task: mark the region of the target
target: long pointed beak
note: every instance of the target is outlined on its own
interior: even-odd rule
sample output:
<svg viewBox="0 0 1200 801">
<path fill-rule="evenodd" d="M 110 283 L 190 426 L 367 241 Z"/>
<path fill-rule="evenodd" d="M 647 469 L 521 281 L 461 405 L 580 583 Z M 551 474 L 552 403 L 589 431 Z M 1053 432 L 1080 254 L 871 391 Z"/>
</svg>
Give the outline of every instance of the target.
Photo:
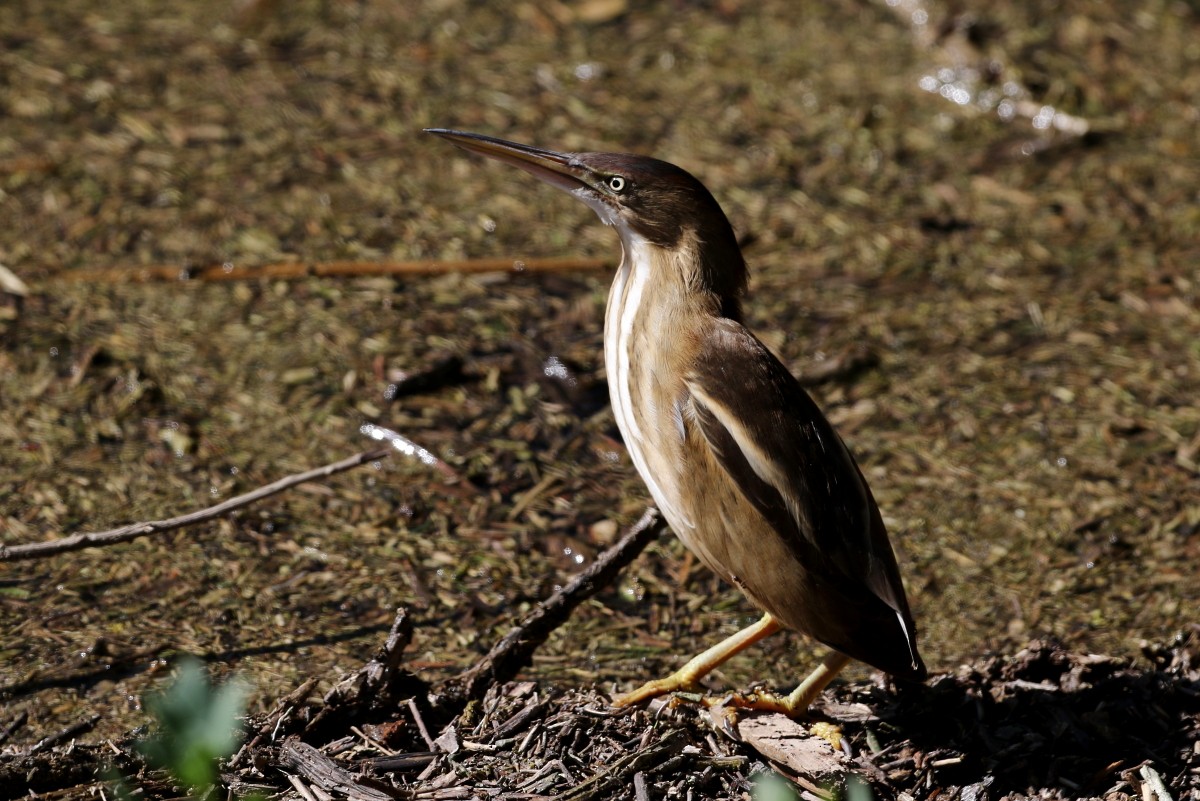
<svg viewBox="0 0 1200 801">
<path fill-rule="evenodd" d="M 594 192 L 591 181 L 593 173 L 578 162 L 573 154 L 565 154 L 474 133 L 435 128 L 427 128 L 425 132 L 439 136 L 466 150 L 480 154 L 517 167 L 558 188 L 573 193 L 581 189 Z"/>
</svg>

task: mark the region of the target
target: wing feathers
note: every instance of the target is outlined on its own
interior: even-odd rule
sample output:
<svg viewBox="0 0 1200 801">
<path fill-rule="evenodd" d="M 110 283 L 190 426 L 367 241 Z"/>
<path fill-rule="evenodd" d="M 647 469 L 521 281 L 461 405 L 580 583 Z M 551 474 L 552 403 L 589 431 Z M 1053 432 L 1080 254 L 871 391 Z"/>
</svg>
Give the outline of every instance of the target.
<svg viewBox="0 0 1200 801">
<path fill-rule="evenodd" d="M 779 509 L 786 512 L 790 521 L 784 531 L 802 538 L 805 550 L 816 549 L 824 562 L 840 563 L 842 573 L 857 574 L 862 566 L 853 555 L 872 553 L 870 510 L 873 503 L 853 461 L 833 429 L 789 372 L 746 329 L 730 322 L 706 343 L 686 381 L 704 435 L 730 474 L 759 508 L 770 506 L 768 517 L 775 524 Z"/>
<path fill-rule="evenodd" d="M 879 624 L 892 629 L 896 617 L 912 657 L 913 671 L 919 666 L 912 620 L 892 549 L 877 508 L 858 467 L 835 431 L 787 369 L 747 330 L 733 321 L 719 320 L 707 336 L 686 379 L 696 423 L 714 455 L 745 496 L 786 542 L 801 564 L 840 596 L 855 600 L 871 593 L 890 610 L 879 607 Z"/>
</svg>

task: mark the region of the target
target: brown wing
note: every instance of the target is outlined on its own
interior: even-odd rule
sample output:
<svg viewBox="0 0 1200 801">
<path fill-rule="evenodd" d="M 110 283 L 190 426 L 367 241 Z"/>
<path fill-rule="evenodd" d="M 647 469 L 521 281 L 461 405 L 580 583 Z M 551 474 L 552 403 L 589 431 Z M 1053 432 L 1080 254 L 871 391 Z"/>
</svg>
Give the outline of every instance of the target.
<svg viewBox="0 0 1200 801">
<path fill-rule="evenodd" d="M 720 464 L 806 567 L 844 601 L 848 618 L 864 620 L 841 638 L 827 630 L 809 632 L 833 647 L 898 675 L 920 678 L 926 672 L 916 649 L 915 631 L 896 561 L 877 507 L 861 473 L 839 436 L 795 378 L 750 332 L 734 321 L 720 320 L 709 331 L 686 380 L 699 428 Z M 885 648 L 865 643 L 870 631 L 894 644 Z M 903 658 L 888 658 L 896 650 Z"/>
</svg>

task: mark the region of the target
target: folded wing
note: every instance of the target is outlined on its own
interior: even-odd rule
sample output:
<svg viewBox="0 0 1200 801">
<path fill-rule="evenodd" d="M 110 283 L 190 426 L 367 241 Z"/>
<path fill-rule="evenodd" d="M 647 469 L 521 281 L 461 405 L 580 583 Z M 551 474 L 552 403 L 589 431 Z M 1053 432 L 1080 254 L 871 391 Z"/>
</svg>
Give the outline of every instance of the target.
<svg viewBox="0 0 1200 801">
<path fill-rule="evenodd" d="M 894 555 L 875 502 L 856 463 L 833 428 L 789 371 L 748 331 L 735 321 L 721 320 L 707 333 L 686 380 L 696 423 L 718 462 L 738 485 L 747 500 L 761 513 L 823 592 L 822 603 L 806 604 L 789 623 L 844 653 L 897 675 L 920 678 L 925 670 L 917 652 L 914 627 Z M 831 604 L 838 614 L 820 612 Z"/>
</svg>

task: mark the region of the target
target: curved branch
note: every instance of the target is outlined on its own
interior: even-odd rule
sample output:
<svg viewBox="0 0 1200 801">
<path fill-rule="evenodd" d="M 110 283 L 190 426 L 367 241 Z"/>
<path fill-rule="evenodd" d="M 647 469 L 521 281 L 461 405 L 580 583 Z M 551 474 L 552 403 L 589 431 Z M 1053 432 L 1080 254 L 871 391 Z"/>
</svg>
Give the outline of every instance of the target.
<svg viewBox="0 0 1200 801">
<path fill-rule="evenodd" d="M 491 258 L 463 260 L 426 260 L 391 262 L 334 261 L 328 262 L 289 262 L 251 266 L 244 266 L 231 263 L 198 267 L 188 267 L 176 265 L 148 265 L 63 271 L 57 278 L 71 282 L 104 283 L 137 283 L 186 280 L 221 281 L 263 279 L 296 279 L 308 277 L 337 277 L 437 275 L 451 272 L 468 273 L 495 272 L 567 272 L 599 270 L 612 267 L 610 260 L 594 258 Z"/>
<path fill-rule="evenodd" d="M 392 448 L 380 448 L 361 452 L 345 459 L 307 471 L 287 476 L 272 483 L 206 508 L 168 519 L 137 523 L 106 531 L 79 533 L 49 541 L 14 545 L 0 545 L 0 562 L 35 559 L 93 547 L 103 547 L 209 520 L 309 481 L 327 477 L 385 457 L 392 452 Z"/>
</svg>

